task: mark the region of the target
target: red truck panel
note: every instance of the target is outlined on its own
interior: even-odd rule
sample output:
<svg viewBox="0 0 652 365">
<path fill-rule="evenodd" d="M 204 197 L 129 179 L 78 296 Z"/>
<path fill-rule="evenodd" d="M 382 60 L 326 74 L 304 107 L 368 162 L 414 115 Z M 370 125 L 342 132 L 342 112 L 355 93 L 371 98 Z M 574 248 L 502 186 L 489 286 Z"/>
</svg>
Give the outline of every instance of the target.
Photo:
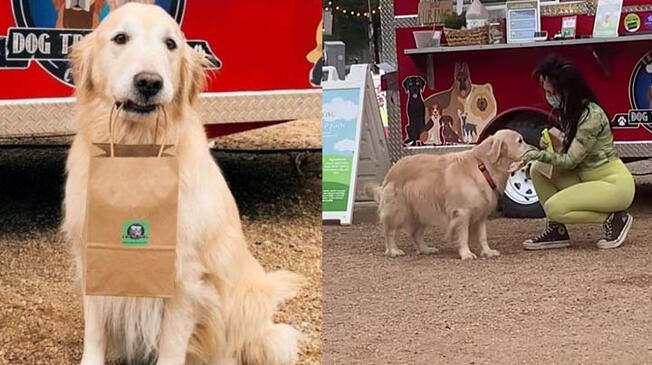
<svg viewBox="0 0 652 365">
<path fill-rule="evenodd" d="M 471 97 L 476 98 L 480 104 L 472 102 L 465 105 L 469 120 L 480 129 L 494 116 L 513 108 L 527 106 L 548 109 L 539 82 L 531 77 L 534 67 L 550 53 L 559 53 L 579 66 L 613 121 L 615 138 L 619 141 L 641 141 L 652 140 L 652 113 L 642 112 L 632 116 L 649 124 L 619 126 L 617 121 L 625 122 L 620 116 L 627 118 L 628 112 L 633 109 L 640 110 L 651 109 L 652 66 L 646 68 L 652 61 L 652 40 L 634 42 L 608 43 L 590 46 L 584 45 L 473 51 L 469 52 L 437 53 L 433 55 L 434 59 L 435 90 L 424 87 L 423 98 L 427 107 L 433 104 L 433 100 L 443 100 L 439 96 L 448 92 L 455 83 L 456 68 L 468 67 L 463 73 L 468 74 L 471 84 L 475 85 Z M 398 78 L 401 85 L 408 77 L 416 76 L 426 79 L 426 55 L 405 55 L 403 50 L 415 47 L 412 31 L 425 28 L 402 28 L 396 30 Z M 408 112 L 408 94 L 401 88 L 401 118 L 403 138 L 407 138 Z M 591 35 L 593 27 L 593 17 L 578 16 L 577 35 Z M 552 34 L 560 29 L 561 17 L 543 17 L 542 28 Z M 395 2 L 395 8 L 403 14 L 416 12 L 417 0 Z M 594 48 L 610 73 L 606 75 L 592 53 Z M 454 120 L 461 120 L 455 112 L 457 107 L 450 107 L 447 111 Z M 643 1 L 625 1 L 625 5 L 634 5 Z M 648 31 L 643 23 L 638 32 Z M 621 22 L 621 34 L 628 34 Z M 638 13 L 642 20 L 649 13 Z M 477 109 L 481 103 L 484 109 Z"/>
<path fill-rule="evenodd" d="M 310 72 L 313 65 L 306 58 L 307 54 L 316 47 L 315 34 L 321 18 L 321 2 L 316 0 L 289 0 L 277 1 L 259 0 L 237 1 L 185 1 L 159 0 L 156 4 L 179 5 L 183 11 L 181 26 L 188 39 L 206 41 L 212 50 L 222 62 L 222 69 L 214 73 L 206 91 L 215 92 L 290 89 L 306 89 L 312 87 L 309 81 Z M 11 99 L 70 96 L 73 88 L 47 73 L 37 62 L 31 61 L 27 69 L 11 69 L 0 67 L 0 99 Z M 16 26 L 15 14 L 23 4 L 43 8 L 35 11 L 54 12 L 51 0 L 0 0 L 0 36 L 7 35 L 7 28 Z"/>
</svg>

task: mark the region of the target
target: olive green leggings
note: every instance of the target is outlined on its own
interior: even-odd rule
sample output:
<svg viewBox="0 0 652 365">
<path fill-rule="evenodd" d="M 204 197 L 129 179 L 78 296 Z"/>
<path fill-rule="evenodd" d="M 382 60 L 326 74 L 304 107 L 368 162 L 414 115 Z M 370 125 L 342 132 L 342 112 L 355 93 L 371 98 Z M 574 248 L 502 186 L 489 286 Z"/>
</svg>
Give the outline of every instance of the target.
<svg viewBox="0 0 652 365">
<path fill-rule="evenodd" d="M 554 167 L 551 180 L 537 171 L 535 162 L 531 170 L 531 175 L 536 192 L 548 219 L 552 221 L 565 224 L 588 223 L 602 223 L 610 213 L 627 210 L 633 201 L 635 192 L 635 183 L 632 175 L 621 159 L 616 159 L 595 168 L 578 168 L 574 170 L 564 170 Z"/>
</svg>

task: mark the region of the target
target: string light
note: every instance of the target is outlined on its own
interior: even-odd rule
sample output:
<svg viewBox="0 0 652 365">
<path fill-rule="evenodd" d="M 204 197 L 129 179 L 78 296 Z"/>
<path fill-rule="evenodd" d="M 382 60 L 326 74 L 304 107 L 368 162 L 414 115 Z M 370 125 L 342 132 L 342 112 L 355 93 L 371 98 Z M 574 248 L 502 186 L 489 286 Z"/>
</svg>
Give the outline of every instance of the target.
<svg viewBox="0 0 652 365">
<path fill-rule="evenodd" d="M 333 6 L 333 1 L 328 1 L 328 6 L 324 7 L 324 11 L 331 11 L 331 12 L 354 17 L 362 17 L 366 18 L 369 17 L 369 11 L 365 12 L 355 9 L 347 9 L 338 5 Z M 371 10 L 371 14 L 374 15 L 380 13 L 381 7 L 380 5 L 375 8 Z"/>
</svg>

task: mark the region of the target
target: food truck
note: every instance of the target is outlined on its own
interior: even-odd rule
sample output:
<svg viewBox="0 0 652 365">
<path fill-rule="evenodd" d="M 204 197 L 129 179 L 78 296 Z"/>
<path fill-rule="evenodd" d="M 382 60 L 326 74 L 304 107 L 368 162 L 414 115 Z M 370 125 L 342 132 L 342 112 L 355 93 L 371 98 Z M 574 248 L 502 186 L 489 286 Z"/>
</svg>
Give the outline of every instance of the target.
<svg viewBox="0 0 652 365">
<path fill-rule="evenodd" d="M 143 0 L 138 2 L 154 3 L 162 7 L 179 23 L 191 46 L 210 55 L 213 59 L 207 88 L 200 98 L 199 111 L 209 138 L 295 119 L 320 118 L 321 112 L 321 4 L 315 0 L 286 0 L 282 5 L 266 0 L 230 1 Z M 128 1 L 122 0 L 0 0 L 0 143 L 23 143 L 27 140 L 38 142 L 56 136 L 68 136 L 74 133 L 73 84 L 67 59 L 71 46 L 94 28 L 113 9 Z"/>
<path fill-rule="evenodd" d="M 446 31 L 442 32 L 438 45 L 417 47 L 414 31 L 442 31 L 442 25 L 421 25 L 419 10 L 425 0 L 381 1 L 382 60 L 394 68 L 383 77 L 383 86 L 388 92 L 390 154 L 394 161 L 405 155 L 419 153 L 443 153 L 465 149 L 500 128 L 518 129 L 529 144 L 538 145 L 542 129 L 555 125 L 538 80 L 532 77 L 533 68 L 549 54 L 556 53 L 569 60 L 579 67 L 611 119 L 613 132 L 620 155 L 626 161 L 649 158 L 652 153 L 652 4 L 639 0 L 609 1 L 524 1 L 501 3 L 483 1 L 490 17 L 488 31 L 502 33 L 502 37 L 489 38 L 475 44 L 459 45 L 458 37 L 447 43 Z M 502 210 L 508 217 L 540 217 L 543 213 L 530 180 L 523 170 L 512 174 L 501 201 Z M 517 30 L 530 19 L 533 30 L 548 34 L 523 34 Z M 520 6 L 532 12 L 511 13 Z M 553 39 L 559 33 L 565 36 Z"/>
</svg>

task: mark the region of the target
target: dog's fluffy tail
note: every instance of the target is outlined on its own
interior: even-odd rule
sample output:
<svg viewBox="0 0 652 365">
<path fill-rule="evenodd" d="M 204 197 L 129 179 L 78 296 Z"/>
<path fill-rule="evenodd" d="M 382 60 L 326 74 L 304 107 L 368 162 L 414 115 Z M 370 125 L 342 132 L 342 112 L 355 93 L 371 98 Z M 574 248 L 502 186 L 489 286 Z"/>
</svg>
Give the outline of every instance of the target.
<svg viewBox="0 0 652 365">
<path fill-rule="evenodd" d="M 275 304 L 276 305 L 294 297 L 298 292 L 306 283 L 305 278 L 295 273 L 282 270 L 267 273 L 267 278 L 272 288 L 273 292 L 272 297 Z"/>
<path fill-rule="evenodd" d="M 380 203 L 380 195 L 382 191 L 382 186 L 376 185 L 378 184 L 369 183 L 365 185 L 365 194 L 369 197 L 373 198 L 377 203 Z"/>
<path fill-rule="evenodd" d="M 273 271 L 265 274 L 264 280 L 255 288 L 251 288 L 242 292 L 244 296 L 239 303 L 239 307 L 232 318 L 232 326 L 238 329 L 231 333 L 231 339 L 237 338 L 239 343 L 243 345 L 241 357 L 244 363 L 255 365 L 280 365 L 293 364 L 297 362 L 299 349 L 299 342 L 303 339 L 303 335 L 291 326 L 272 322 L 275 307 L 289 298 L 293 298 L 305 283 L 304 277 L 288 271 Z"/>
</svg>

